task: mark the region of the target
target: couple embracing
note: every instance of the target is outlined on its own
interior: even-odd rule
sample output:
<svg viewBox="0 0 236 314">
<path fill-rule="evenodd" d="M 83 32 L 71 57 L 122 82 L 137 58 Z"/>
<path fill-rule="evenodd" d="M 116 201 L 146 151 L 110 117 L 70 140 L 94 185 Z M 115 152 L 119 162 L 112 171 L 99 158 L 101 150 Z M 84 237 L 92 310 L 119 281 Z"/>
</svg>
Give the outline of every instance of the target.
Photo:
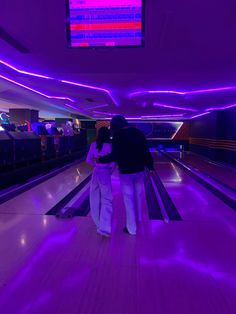
<svg viewBox="0 0 236 314">
<path fill-rule="evenodd" d="M 90 164 L 94 166 L 90 189 L 90 203 L 91 215 L 97 227 L 97 232 L 105 236 L 109 236 L 111 232 L 112 198 L 111 175 L 117 164 L 120 175 L 120 184 L 126 211 L 126 225 L 122 231 L 132 235 L 136 235 L 137 226 L 137 222 L 141 222 L 142 214 L 142 206 L 141 195 L 143 184 L 145 166 L 153 172 L 153 160 L 147 146 L 146 139 L 143 133 L 136 128 L 129 127 L 127 120 L 123 116 L 117 115 L 111 119 L 110 129 L 112 133 L 112 141 L 110 141 L 110 133 L 107 127 L 100 128 L 95 142 L 91 144 L 89 152 L 86 161 Z"/>
</svg>

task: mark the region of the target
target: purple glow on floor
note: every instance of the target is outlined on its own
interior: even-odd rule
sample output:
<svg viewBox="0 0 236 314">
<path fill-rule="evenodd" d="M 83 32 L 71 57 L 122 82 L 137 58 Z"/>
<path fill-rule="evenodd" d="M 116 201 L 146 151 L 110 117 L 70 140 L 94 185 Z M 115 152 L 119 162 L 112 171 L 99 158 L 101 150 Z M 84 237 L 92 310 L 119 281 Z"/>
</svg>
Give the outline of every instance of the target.
<svg viewBox="0 0 236 314">
<path fill-rule="evenodd" d="M 27 264 L 21 270 L 14 279 L 14 283 L 11 287 L 11 289 L 6 291 L 1 295 L 0 302 L 0 307 L 3 306 L 6 299 L 9 295 L 11 293 L 18 287 L 22 285 L 22 284 L 30 275 L 36 263 L 38 263 L 40 259 L 42 259 L 47 251 L 49 251 L 56 246 L 61 246 L 62 244 L 66 244 L 71 237 L 75 234 L 76 230 L 75 226 L 74 228 L 69 231 L 65 234 L 64 233 L 55 235 L 53 237 L 47 238 L 47 240 L 43 242 L 41 247 L 38 250 L 31 260 L 29 260 Z"/>
<path fill-rule="evenodd" d="M 10 204 L 15 203 L 19 211 L 13 210 L 10 214 L 0 207 L 1 221 L 4 241 L 0 242 L 0 252 L 5 254 L 1 261 L 2 265 L 0 292 L 0 312 L 12 314 L 39 313 L 76 313 L 85 314 L 89 313 L 158 314 L 187 314 L 191 313 L 224 314 L 234 314 L 236 308 L 235 293 L 236 277 L 235 264 L 236 260 L 235 245 L 235 235 L 226 223 L 235 225 L 236 219 L 233 211 L 211 195 L 205 188 L 201 188 L 195 180 L 189 181 L 185 172 L 172 163 L 168 171 L 162 173 L 171 179 L 166 183 L 180 198 L 181 209 L 188 216 L 180 222 L 175 220 L 166 225 L 161 221 L 148 220 L 147 209 L 143 207 L 143 219 L 135 238 L 121 232 L 125 222 L 125 209 L 122 201 L 118 173 L 112 178 L 113 184 L 114 207 L 111 238 L 105 239 L 96 233 L 96 229 L 90 217 L 77 217 L 67 220 L 59 220 L 51 216 L 35 215 L 34 211 L 22 212 L 23 207 L 18 199 L 12 200 Z M 64 187 L 72 181 L 72 173 L 62 182 L 55 177 L 54 182 Z M 156 166 L 161 172 L 165 163 L 157 162 Z M 194 216 L 194 209 L 189 206 L 191 202 L 195 207 L 195 211 L 198 215 Z M 24 234 L 24 245 L 19 241 Z M 31 202 L 30 193 L 26 199 Z M 183 189 L 190 186 L 193 190 Z M 42 187 L 47 190 L 45 182 Z M 43 221 L 47 218 L 46 227 Z M 201 194 L 195 194 L 194 190 Z M 204 196 L 208 203 L 204 202 Z"/>
<path fill-rule="evenodd" d="M 185 254 L 184 250 L 179 250 L 175 256 L 162 259 L 154 260 L 149 260 L 145 258 L 141 258 L 141 263 L 145 265 L 155 265 L 161 267 L 169 267 L 172 265 L 177 265 L 179 264 L 196 272 L 204 275 L 211 276 L 216 279 L 219 280 L 223 280 L 229 283 L 229 284 L 236 285 L 236 277 L 229 273 L 223 272 L 215 268 L 215 266 L 207 264 L 202 263 L 195 260 L 193 260 L 189 257 L 185 256 Z"/>
</svg>

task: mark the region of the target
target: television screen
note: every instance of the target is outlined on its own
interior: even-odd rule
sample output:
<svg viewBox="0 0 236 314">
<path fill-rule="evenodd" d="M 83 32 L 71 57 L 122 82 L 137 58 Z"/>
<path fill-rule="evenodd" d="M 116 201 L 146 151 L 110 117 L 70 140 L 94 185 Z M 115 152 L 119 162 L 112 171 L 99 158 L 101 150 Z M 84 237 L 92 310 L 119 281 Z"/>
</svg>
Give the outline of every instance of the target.
<svg viewBox="0 0 236 314">
<path fill-rule="evenodd" d="M 70 47 L 110 47 L 133 46 L 143 46 L 143 0 L 68 0 L 68 21 L 67 25 L 68 29 L 68 40 Z"/>
</svg>

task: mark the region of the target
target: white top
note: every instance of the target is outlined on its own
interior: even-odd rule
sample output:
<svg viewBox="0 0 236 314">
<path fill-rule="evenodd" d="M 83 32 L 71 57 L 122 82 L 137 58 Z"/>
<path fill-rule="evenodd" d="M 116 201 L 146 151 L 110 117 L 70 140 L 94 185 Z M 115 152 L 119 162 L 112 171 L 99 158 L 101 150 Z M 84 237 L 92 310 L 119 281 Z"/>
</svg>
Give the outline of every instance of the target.
<svg viewBox="0 0 236 314">
<path fill-rule="evenodd" d="M 105 167 L 109 167 L 113 168 L 115 165 L 115 163 L 113 162 L 105 164 L 103 163 L 96 163 L 94 160 L 94 158 L 99 158 L 100 156 L 104 156 L 112 152 L 112 145 L 109 143 L 104 143 L 101 150 L 99 152 L 98 149 L 96 147 L 96 141 L 92 143 L 89 150 L 86 160 L 87 163 L 93 166 Z"/>
</svg>

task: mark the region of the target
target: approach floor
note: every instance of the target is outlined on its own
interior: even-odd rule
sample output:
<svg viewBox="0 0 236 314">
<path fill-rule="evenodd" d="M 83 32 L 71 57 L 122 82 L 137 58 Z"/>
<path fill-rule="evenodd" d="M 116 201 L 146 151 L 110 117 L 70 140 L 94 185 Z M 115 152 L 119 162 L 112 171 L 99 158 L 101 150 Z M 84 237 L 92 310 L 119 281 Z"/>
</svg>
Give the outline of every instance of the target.
<svg viewBox="0 0 236 314">
<path fill-rule="evenodd" d="M 125 221 L 125 214 L 117 175 L 113 176 L 114 207 L 112 236 L 108 239 L 98 235 L 90 217 L 78 217 L 68 220 L 58 220 L 53 216 L 44 216 L 46 210 L 40 202 L 41 193 L 48 193 L 49 185 L 43 184 L 40 193 L 27 194 L 27 200 L 22 196 L 22 204 L 12 205 L 13 200 L 0 206 L 0 313 L 17 314 L 57 314 L 191 314 L 236 314 L 236 213 L 179 169 L 164 160 L 156 159 L 156 168 L 184 221 L 166 223 L 157 220 L 149 221 L 145 200 L 143 196 L 143 223 L 139 228 L 137 236 L 130 236 L 122 232 Z M 56 197 L 59 192 L 54 186 L 50 191 L 49 199 Z M 59 184 L 67 183 L 62 176 Z"/>
</svg>

